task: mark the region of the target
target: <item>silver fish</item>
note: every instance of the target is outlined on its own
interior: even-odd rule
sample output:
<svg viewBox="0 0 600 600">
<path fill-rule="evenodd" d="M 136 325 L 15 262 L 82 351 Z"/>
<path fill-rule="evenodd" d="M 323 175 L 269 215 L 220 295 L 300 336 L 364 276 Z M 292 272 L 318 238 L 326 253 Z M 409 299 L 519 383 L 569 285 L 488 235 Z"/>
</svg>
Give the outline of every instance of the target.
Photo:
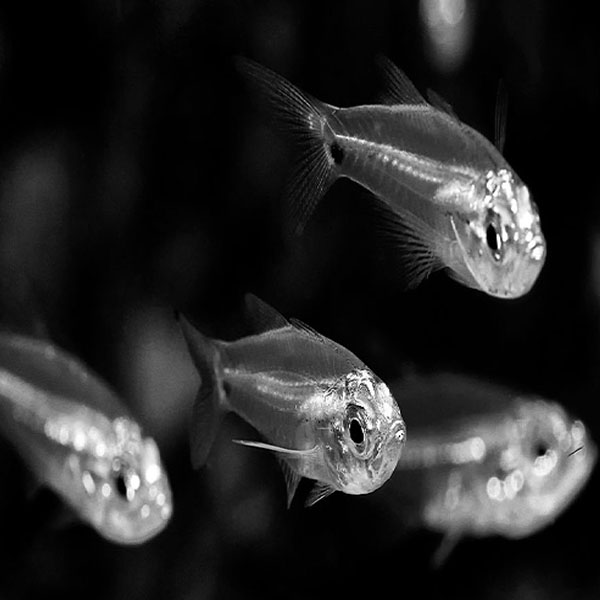
<svg viewBox="0 0 600 600">
<path fill-rule="evenodd" d="M 460 537 L 499 535 L 509 538 L 520 538 L 532 534 L 550 524 L 575 498 L 587 482 L 596 461 L 597 450 L 583 423 L 573 418 L 557 403 L 534 397 L 522 397 L 475 380 L 453 376 L 436 376 L 429 381 L 417 380 L 394 388 L 406 404 L 417 409 L 428 401 L 440 406 L 452 394 L 468 397 L 472 403 L 484 396 L 495 397 L 497 408 L 491 412 L 451 419 L 430 428 L 413 427 L 412 434 L 388 488 L 391 492 L 390 499 L 404 507 L 407 494 L 417 498 L 419 518 L 426 527 L 443 532 L 446 538 L 438 554 L 438 561 L 444 557 Z"/>
<path fill-rule="evenodd" d="M 226 412 L 232 411 L 249 423 L 262 435 L 266 442 L 242 441 L 246 445 L 272 450 L 280 458 L 286 477 L 289 506 L 302 476 L 317 481 L 305 504 L 310 505 L 337 490 L 350 494 L 366 494 L 380 487 L 392 474 L 402 451 L 406 433 L 400 410 L 386 385 L 349 351 L 296 320 L 289 321 L 257 298 L 248 295 L 247 303 L 257 325 L 258 333 L 230 342 L 208 339 L 181 316 L 180 321 L 192 357 L 201 375 L 201 386 L 195 403 L 192 428 L 192 462 L 196 468 L 205 462 L 222 418 Z"/>
<path fill-rule="evenodd" d="M 434 270 L 447 267 L 451 276 L 465 285 L 499 298 L 516 298 L 528 292 L 536 281 L 545 260 L 546 250 L 537 208 L 527 188 L 494 145 L 473 129 L 461 122 L 444 101 L 431 93 L 433 105 L 426 101 L 402 72 L 385 58 L 381 61 L 388 83 L 387 104 L 339 108 L 312 98 L 275 73 L 249 60 L 239 59 L 240 68 L 259 88 L 273 107 L 282 124 L 292 129 L 302 147 L 302 159 L 289 188 L 292 228 L 300 232 L 321 198 L 337 177 L 346 177 L 369 189 L 379 201 L 385 228 L 399 249 L 399 260 L 404 261 L 406 282 L 410 288 L 417 285 Z"/>
<path fill-rule="evenodd" d="M 155 442 L 150 438 L 144 438 L 139 426 L 128 414 L 111 390 L 75 358 L 51 343 L 20 335 L 0 334 L 0 431 L 17 449 L 39 480 L 57 492 L 81 517 L 107 539 L 119 544 L 139 544 L 158 534 L 166 525 L 172 514 L 171 490 Z"/>
</svg>

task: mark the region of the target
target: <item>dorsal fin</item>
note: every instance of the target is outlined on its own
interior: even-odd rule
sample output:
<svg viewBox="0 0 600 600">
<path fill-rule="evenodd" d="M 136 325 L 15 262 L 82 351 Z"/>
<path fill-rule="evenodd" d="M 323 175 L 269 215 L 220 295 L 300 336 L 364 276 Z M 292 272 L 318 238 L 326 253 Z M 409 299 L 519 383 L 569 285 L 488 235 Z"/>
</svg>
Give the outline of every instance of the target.
<svg viewBox="0 0 600 600">
<path fill-rule="evenodd" d="M 428 89 L 427 92 L 428 99 L 431 105 L 450 116 L 455 120 L 459 121 L 459 119 L 451 104 L 440 95 L 432 89 Z"/>
<path fill-rule="evenodd" d="M 316 337 L 319 341 L 323 342 L 327 342 L 327 338 L 326 338 L 316 330 L 297 318 L 290 318 L 289 323 L 294 326 L 297 330 L 302 331 L 306 333 L 311 336 Z"/>
<path fill-rule="evenodd" d="M 409 79 L 391 60 L 381 55 L 376 59 L 385 82 L 385 89 L 382 95 L 382 101 L 387 104 L 429 105 L 428 103 Z"/>
<path fill-rule="evenodd" d="M 276 310 L 253 294 L 249 293 L 245 295 L 245 311 L 248 324 L 253 333 L 260 333 L 289 326 L 288 320 Z"/>
<path fill-rule="evenodd" d="M 341 358 L 347 362 L 348 368 L 351 370 L 358 367 L 365 368 L 365 366 L 363 362 L 359 360 L 357 364 L 355 364 L 346 357 L 342 352 L 340 347 L 337 343 L 323 335 L 299 319 L 294 318 L 290 318 L 289 322 L 296 330 L 304 333 L 311 337 L 315 338 L 319 342 L 333 351 Z"/>
<path fill-rule="evenodd" d="M 500 80 L 498 85 L 496 102 L 495 123 L 495 129 L 494 144 L 499 152 L 503 152 L 506 136 L 507 106 L 508 102 L 506 88 L 502 80 Z"/>
</svg>

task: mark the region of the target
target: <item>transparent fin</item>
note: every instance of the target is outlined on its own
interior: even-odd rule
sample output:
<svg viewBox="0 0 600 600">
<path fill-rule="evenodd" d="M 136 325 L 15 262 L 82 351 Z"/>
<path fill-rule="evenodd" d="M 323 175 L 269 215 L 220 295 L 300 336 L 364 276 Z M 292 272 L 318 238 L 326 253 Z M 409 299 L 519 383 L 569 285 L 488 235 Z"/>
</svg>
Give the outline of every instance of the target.
<svg viewBox="0 0 600 600">
<path fill-rule="evenodd" d="M 466 267 L 466 272 L 473 279 L 468 279 L 465 275 L 458 272 L 454 269 L 449 269 L 449 275 L 456 281 L 467 287 L 469 287 L 480 290 L 484 290 L 484 288 L 481 284 L 477 275 L 476 274 L 469 261 L 465 258 L 468 254 L 466 249 L 457 230 L 454 218 L 450 217 L 451 224 L 455 237 L 457 243 L 463 257 L 463 262 Z"/>
<path fill-rule="evenodd" d="M 207 384 L 204 382 L 197 394 L 192 411 L 191 429 L 190 433 L 191 459 L 193 468 L 198 469 L 204 465 L 213 446 L 223 418 L 223 413 L 218 409 L 213 384 Z"/>
<path fill-rule="evenodd" d="M 288 320 L 276 310 L 268 304 L 252 294 L 245 294 L 245 306 L 246 318 L 253 332 L 257 334 L 289 326 Z"/>
<path fill-rule="evenodd" d="M 191 455 L 191 461 L 194 468 L 198 468 L 204 465 L 214 442 L 223 417 L 224 411 L 221 406 L 221 371 L 219 350 L 214 342 L 202 334 L 184 317 L 176 312 L 176 317 L 180 325 L 190 353 L 201 379 L 200 387 L 193 406 L 190 435 Z"/>
<path fill-rule="evenodd" d="M 461 122 L 457 115 L 450 103 L 441 96 L 436 92 L 434 90 L 428 89 L 427 94 L 430 104 L 439 110 L 445 113 L 450 116 L 455 120 Z"/>
<path fill-rule="evenodd" d="M 336 139 L 327 119 L 335 108 L 313 98 L 274 72 L 250 60 L 238 57 L 236 63 L 241 73 L 252 82 L 273 110 L 274 115 L 281 128 L 291 132 L 301 149 L 299 160 L 285 191 L 287 215 L 286 219 L 288 228 L 292 234 L 300 234 L 320 200 L 337 176 L 334 161 L 330 153 L 329 145 Z"/>
<path fill-rule="evenodd" d="M 294 328 L 305 333 L 321 342 L 325 342 L 328 340 L 314 329 L 300 320 L 295 318 L 290 318 L 289 322 L 294 326 Z"/>
<path fill-rule="evenodd" d="M 320 482 L 316 482 L 314 486 L 310 492 L 305 502 L 306 507 L 312 506 L 321 500 L 327 497 L 336 491 L 336 489 L 330 485 L 325 483 Z"/>
<path fill-rule="evenodd" d="M 291 505 L 299 484 L 302 478 L 288 463 L 283 456 L 279 456 L 278 459 L 283 472 L 286 485 L 287 499 L 287 508 L 289 509 Z"/>
<path fill-rule="evenodd" d="M 428 103 L 409 79 L 391 60 L 381 54 L 377 59 L 378 65 L 384 79 L 385 85 L 385 89 L 381 97 L 382 103 L 387 104 L 428 105 Z"/>
<path fill-rule="evenodd" d="M 323 143 L 313 141 L 312 145 L 308 145 L 297 163 L 293 174 L 285 188 L 284 194 L 286 200 L 287 213 L 286 217 L 287 227 L 292 234 L 297 235 L 301 234 L 320 200 L 337 177 L 333 161 L 327 152 Z"/>
<path fill-rule="evenodd" d="M 443 537 L 439 545 L 432 558 L 432 566 L 436 569 L 441 568 L 445 563 L 460 540 L 461 536 L 459 532 L 454 530 L 446 533 Z"/>
<path fill-rule="evenodd" d="M 500 80 L 498 85 L 496 102 L 495 123 L 495 128 L 494 143 L 499 152 L 503 152 L 505 144 L 508 102 L 506 87 L 502 79 Z"/>
<path fill-rule="evenodd" d="M 419 286 L 432 272 L 444 266 L 434 252 L 436 234 L 425 224 L 407 212 L 397 213 L 384 203 L 380 202 L 375 204 L 374 212 L 375 216 L 375 225 L 384 242 L 392 247 L 394 263 L 398 268 L 399 281 L 405 289 L 413 289 Z"/>
</svg>

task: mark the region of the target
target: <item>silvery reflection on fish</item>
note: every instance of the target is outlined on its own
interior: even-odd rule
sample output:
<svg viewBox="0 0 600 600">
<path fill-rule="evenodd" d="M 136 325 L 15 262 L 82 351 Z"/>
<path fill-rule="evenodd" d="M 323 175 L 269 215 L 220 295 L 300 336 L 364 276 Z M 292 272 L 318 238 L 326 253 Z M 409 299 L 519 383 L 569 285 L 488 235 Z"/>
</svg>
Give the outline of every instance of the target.
<svg viewBox="0 0 600 600">
<path fill-rule="evenodd" d="M 158 534 L 171 518 L 172 504 L 170 487 L 154 440 L 143 436 L 139 426 L 128 413 L 112 391 L 79 361 L 51 343 L 28 337 L 4 333 L 0 335 L 0 430 L 15 446 L 27 464 L 41 482 L 54 490 L 74 509 L 78 516 L 96 529 L 104 537 L 119 544 L 139 544 Z"/>
<path fill-rule="evenodd" d="M 329 186 L 339 177 L 347 177 L 371 191 L 380 202 L 382 229 L 397 247 L 398 262 L 403 263 L 403 277 L 409 286 L 416 286 L 435 269 L 446 268 L 451 276 L 465 285 L 500 298 L 516 298 L 528 292 L 536 280 L 544 263 L 546 251 L 537 208 L 528 189 L 503 157 L 501 151 L 475 130 L 460 121 L 446 102 L 432 93 L 428 103 L 402 72 L 386 59 L 381 61 L 388 84 L 386 104 L 339 108 L 322 102 L 306 94 L 275 73 L 249 60 L 240 59 L 240 68 L 261 89 L 284 126 L 289 127 L 302 147 L 302 159 L 288 189 L 292 229 L 301 230 Z M 505 132 L 499 131 L 498 146 L 502 144 Z"/>
<path fill-rule="evenodd" d="M 284 469 L 290 503 L 302 476 L 317 481 L 306 503 L 312 504 L 337 489 L 348 494 L 366 494 L 380 487 L 392 475 L 404 445 L 405 429 L 399 408 L 386 385 L 351 352 L 296 320 L 288 320 L 253 296 L 247 296 L 249 314 L 256 326 L 253 334 L 231 342 L 210 339 L 199 332 L 182 316 L 180 322 L 192 357 L 201 375 L 201 385 L 195 404 L 192 428 L 192 460 L 196 468 L 205 462 L 224 414 L 232 411 L 249 423 L 264 437 L 265 442 L 241 442 L 247 445 L 268 449 L 276 453 Z"/>
<path fill-rule="evenodd" d="M 464 377 L 449 375 L 439 375 L 428 378 L 417 378 L 391 387 L 410 412 L 427 411 L 427 406 L 442 406 L 446 403 L 478 405 L 489 399 L 492 410 L 483 407 L 465 410 L 457 406 L 455 418 L 449 416 L 429 426 L 411 428 L 411 434 L 396 471 L 388 486 L 391 500 L 400 510 L 409 494 L 416 502 L 418 518 L 426 527 L 443 532 L 451 542 L 464 535 L 478 536 L 501 535 L 510 538 L 520 538 L 531 534 L 550 524 L 571 503 L 587 482 L 596 460 L 596 447 L 582 422 L 571 417 L 558 403 L 531 396 L 520 396 L 502 388 Z"/>
</svg>

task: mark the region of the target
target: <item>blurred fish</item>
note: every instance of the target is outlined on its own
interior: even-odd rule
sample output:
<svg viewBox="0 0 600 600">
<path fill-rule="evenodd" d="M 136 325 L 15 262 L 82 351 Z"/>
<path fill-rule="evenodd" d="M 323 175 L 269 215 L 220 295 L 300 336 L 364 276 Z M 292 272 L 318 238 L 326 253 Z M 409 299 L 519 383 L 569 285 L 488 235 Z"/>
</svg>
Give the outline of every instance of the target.
<svg viewBox="0 0 600 600">
<path fill-rule="evenodd" d="M 123 544 L 139 544 L 153 537 L 165 527 L 172 513 L 171 491 L 155 442 L 149 438 L 143 438 L 139 425 L 130 417 L 113 392 L 80 362 L 51 343 L 26 336 L 3 332 L 0 336 L 0 431 L 15 446 L 38 478 L 55 491 L 86 521 L 108 540 Z"/>
<path fill-rule="evenodd" d="M 509 538 L 519 538 L 532 534 L 553 522 L 578 494 L 587 482 L 596 461 L 597 451 L 582 422 L 570 417 L 559 404 L 534 397 L 519 396 L 504 389 L 471 379 L 452 375 L 438 375 L 428 379 L 418 378 L 393 386 L 394 394 L 417 413 L 421 407 L 457 402 L 471 404 L 495 398 L 496 410 L 481 410 L 476 414 L 447 418 L 431 426 L 420 427 L 412 425 L 411 434 L 395 473 L 386 489 L 389 499 L 399 510 L 412 503 L 422 524 L 446 535 L 436 559 L 438 563 L 443 560 L 459 538 L 466 535 L 477 536 L 499 535 Z"/>
<path fill-rule="evenodd" d="M 289 506 L 302 476 L 317 481 L 305 504 L 310 505 L 337 490 L 350 494 L 366 494 L 380 487 L 392 474 L 402 451 L 406 433 L 400 410 L 385 384 L 349 351 L 296 320 L 289 321 L 257 298 L 248 295 L 247 303 L 258 333 L 230 342 L 208 339 L 181 316 L 180 321 L 192 357 L 201 375 L 201 386 L 195 403 L 192 427 L 192 462 L 196 468 L 205 462 L 224 413 L 233 411 L 254 427 L 269 442 L 240 441 L 246 445 L 271 450 L 277 454 L 286 476 Z"/>
<path fill-rule="evenodd" d="M 240 69 L 259 87 L 283 124 L 293 130 L 302 146 L 302 158 L 289 189 L 292 228 L 300 232 L 321 198 L 337 177 L 347 177 L 368 189 L 379 199 L 384 227 L 400 251 L 407 286 L 416 286 L 434 270 L 446 267 L 451 276 L 463 284 L 500 298 L 516 298 L 528 292 L 535 282 L 544 263 L 546 251 L 537 208 L 526 187 L 493 144 L 459 120 L 447 103 L 434 94 L 430 94 L 431 104 L 426 101 L 402 72 L 386 59 L 382 59 L 382 67 L 388 82 L 387 104 L 339 108 L 312 98 L 275 73 L 247 59 L 239 59 Z"/>
</svg>

